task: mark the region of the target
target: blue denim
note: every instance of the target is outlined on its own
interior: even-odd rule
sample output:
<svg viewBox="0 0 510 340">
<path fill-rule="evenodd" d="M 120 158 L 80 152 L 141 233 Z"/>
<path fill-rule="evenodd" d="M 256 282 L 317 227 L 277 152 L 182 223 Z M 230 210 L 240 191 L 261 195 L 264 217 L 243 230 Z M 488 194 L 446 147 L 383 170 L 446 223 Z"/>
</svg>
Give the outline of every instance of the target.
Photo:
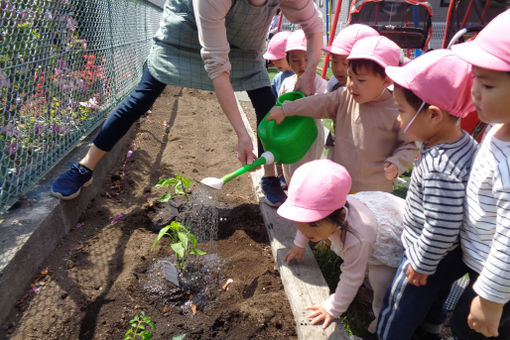
<svg viewBox="0 0 510 340">
<path fill-rule="evenodd" d="M 137 86 L 125 100 L 115 108 L 115 109 L 108 117 L 94 141 L 95 146 L 104 151 L 109 151 L 113 148 L 117 141 L 121 139 L 129 129 L 133 123 L 141 117 L 144 113 L 148 111 L 164 89 L 166 85 L 153 77 L 150 73 L 147 67 L 145 67 L 141 80 Z"/>
<path fill-rule="evenodd" d="M 376 332 L 381 340 L 405 340 L 411 338 L 420 325 L 425 329 L 438 328 L 443 324 L 446 318 L 446 314 L 443 308 L 444 303 L 449 293 L 452 283 L 462 276 L 467 272 L 467 268 L 462 261 L 462 253 L 459 246 L 445 256 L 438 265 L 435 273 L 427 278 L 427 285 L 418 287 L 410 284 L 406 277 L 406 273 L 409 262 L 405 256 L 395 275 L 394 279 L 385 296 L 383 307 L 380 313 Z"/>
<path fill-rule="evenodd" d="M 477 296 L 476 292 L 472 288 L 479 275 L 478 273 L 470 269 L 469 271 L 470 281 L 460 298 L 452 315 L 450 323 L 450 328 L 455 339 L 462 340 L 466 339 L 473 340 L 480 340 L 491 339 L 506 340 L 510 339 L 510 303 L 506 303 L 504 306 L 503 311 L 498 330 L 499 336 L 488 338 L 477 332 L 469 328 L 467 321 L 467 317 L 470 311 L 470 308 L 473 298 Z"/>
</svg>

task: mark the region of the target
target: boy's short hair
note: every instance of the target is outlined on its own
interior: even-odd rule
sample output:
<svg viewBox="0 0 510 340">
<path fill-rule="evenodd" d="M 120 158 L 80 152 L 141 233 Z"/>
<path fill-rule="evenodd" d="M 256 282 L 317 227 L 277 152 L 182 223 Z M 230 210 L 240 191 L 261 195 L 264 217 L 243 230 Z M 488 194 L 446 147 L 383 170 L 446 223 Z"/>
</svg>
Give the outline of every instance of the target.
<svg viewBox="0 0 510 340">
<path fill-rule="evenodd" d="M 362 68 L 366 68 L 371 72 L 376 75 L 380 76 L 383 80 L 386 76 L 385 69 L 380 65 L 374 61 L 366 59 L 350 59 L 352 60 L 348 60 L 348 66 L 351 67 L 352 71 L 357 74 L 359 69 Z"/>
<path fill-rule="evenodd" d="M 407 89 L 396 83 L 394 83 L 394 89 L 398 89 L 402 90 L 406 100 L 412 108 L 413 107 L 417 111 L 420 107 L 422 103 L 422 99 L 419 98 L 415 93 L 408 89 Z M 448 118 L 456 121 L 460 119 L 460 117 L 455 116 L 449 113 L 448 114 Z M 431 104 L 425 102 L 424 107 L 423 105 L 422 111 L 427 110 L 430 106 Z"/>
</svg>

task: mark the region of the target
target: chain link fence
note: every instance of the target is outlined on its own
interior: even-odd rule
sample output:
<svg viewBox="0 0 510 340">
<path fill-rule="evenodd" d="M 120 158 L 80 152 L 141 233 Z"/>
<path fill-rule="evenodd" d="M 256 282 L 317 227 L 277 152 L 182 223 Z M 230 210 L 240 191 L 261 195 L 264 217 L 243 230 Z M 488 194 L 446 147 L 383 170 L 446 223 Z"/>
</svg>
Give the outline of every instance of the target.
<svg viewBox="0 0 510 340">
<path fill-rule="evenodd" d="M 1 17 L 0 30 L 0 109 L 2 113 L 0 123 L 0 215 L 15 203 L 21 195 L 29 190 L 82 139 L 102 122 L 104 118 L 136 85 L 142 74 L 142 69 L 151 45 L 151 39 L 158 27 L 162 9 L 151 1 L 129 0 L 0 0 Z"/>
</svg>

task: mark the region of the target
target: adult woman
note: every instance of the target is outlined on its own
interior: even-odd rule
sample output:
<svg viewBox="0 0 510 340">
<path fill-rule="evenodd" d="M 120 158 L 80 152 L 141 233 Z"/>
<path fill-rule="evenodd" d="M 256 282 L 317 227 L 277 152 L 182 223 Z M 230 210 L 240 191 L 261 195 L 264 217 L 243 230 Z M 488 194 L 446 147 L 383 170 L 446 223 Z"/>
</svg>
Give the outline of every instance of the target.
<svg viewBox="0 0 510 340">
<path fill-rule="evenodd" d="M 82 186 L 87 185 L 92 181 L 92 172 L 99 161 L 129 129 L 133 122 L 149 109 L 167 84 L 203 89 L 214 90 L 222 108 L 238 136 L 238 159 L 244 164 L 252 162 L 255 158 L 251 141 L 242 121 L 233 90 L 247 90 L 259 122 L 274 104 L 275 99 L 271 92 L 269 80 L 262 56 L 267 30 L 279 6 L 290 21 L 301 25 L 308 38 L 309 66 L 303 79 L 297 86 L 306 94 L 314 93 L 313 79 L 320 56 L 320 49 L 322 45 L 322 20 L 312 0 L 167 0 L 159 29 L 154 38 L 154 43 L 148 59 L 148 65 L 138 86 L 125 101 L 118 106 L 107 119 L 86 156 L 53 183 L 52 194 L 62 199 L 71 199 L 79 195 Z"/>
</svg>

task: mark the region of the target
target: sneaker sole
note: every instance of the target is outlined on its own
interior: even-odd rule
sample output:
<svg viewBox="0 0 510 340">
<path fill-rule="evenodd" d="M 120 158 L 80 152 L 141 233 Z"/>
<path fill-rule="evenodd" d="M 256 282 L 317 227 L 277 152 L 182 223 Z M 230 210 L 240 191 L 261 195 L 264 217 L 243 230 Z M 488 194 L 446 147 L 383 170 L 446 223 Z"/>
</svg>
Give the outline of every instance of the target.
<svg viewBox="0 0 510 340">
<path fill-rule="evenodd" d="M 272 207 L 276 208 L 282 205 L 284 203 L 280 202 L 274 203 L 272 202 L 264 196 L 263 198 L 263 202 L 268 205 Z"/>
<path fill-rule="evenodd" d="M 51 193 L 51 195 L 58 198 L 62 200 L 70 200 L 75 198 L 80 195 L 81 191 L 82 188 L 85 187 L 89 186 L 93 181 L 93 178 L 90 179 L 90 180 L 86 182 L 74 193 L 70 195 L 66 196 L 62 195 L 62 193 L 56 192 L 54 192 L 52 188 Z"/>
</svg>

